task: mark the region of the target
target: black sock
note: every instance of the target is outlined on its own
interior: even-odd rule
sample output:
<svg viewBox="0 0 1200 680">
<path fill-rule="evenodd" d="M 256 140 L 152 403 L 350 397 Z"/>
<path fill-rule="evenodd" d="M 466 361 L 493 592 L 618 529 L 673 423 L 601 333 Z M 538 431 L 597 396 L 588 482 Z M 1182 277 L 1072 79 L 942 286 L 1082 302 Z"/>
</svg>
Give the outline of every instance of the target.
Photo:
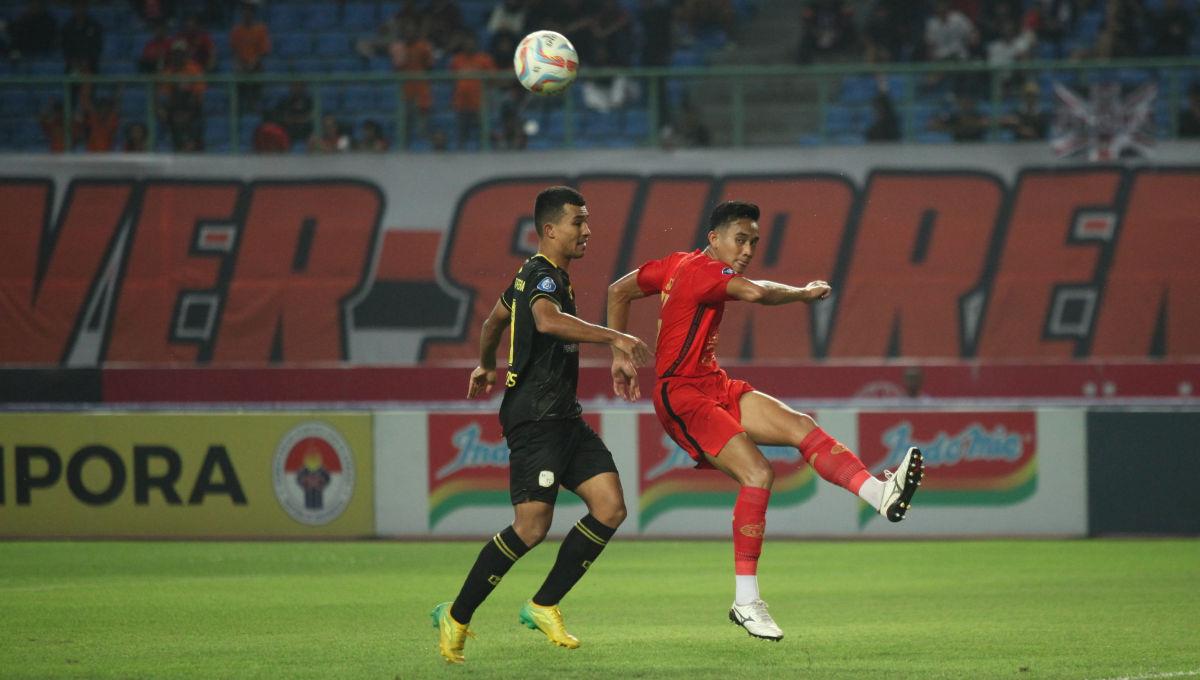
<svg viewBox="0 0 1200 680">
<path fill-rule="evenodd" d="M 563 540 L 556 561 L 541 588 L 533 598 L 534 603 L 541 606 L 557 605 L 570 589 L 580 580 L 614 534 L 616 530 L 603 524 L 589 513 L 575 525 Z"/>
<path fill-rule="evenodd" d="M 529 548 L 523 543 L 513 528 L 509 526 L 489 540 L 480 552 L 451 608 L 451 616 L 459 623 L 466 624 L 470 621 L 476 608 L 485 600 L 507 572 L 518 559 L 528 552 Z"/>
</svg>

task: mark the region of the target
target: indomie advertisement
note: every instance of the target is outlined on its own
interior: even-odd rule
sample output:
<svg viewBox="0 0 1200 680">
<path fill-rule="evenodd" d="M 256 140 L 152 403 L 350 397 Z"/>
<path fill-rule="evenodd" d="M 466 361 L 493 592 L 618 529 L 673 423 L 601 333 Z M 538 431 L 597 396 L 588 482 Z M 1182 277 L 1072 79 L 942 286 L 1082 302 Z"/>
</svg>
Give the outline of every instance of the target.
<svg viewBox="0 0 1200 680">
<path fill-rule="evenodd" d="M 1016 504 L 1032 496 L 1038 485 L 1037 464 L 1038 443 L 1035 412 L 985 412 L 859 413 L 859 455 L 874 474 L 894 469 L 910 446 L 921 448 L 925 464 L 925 474 L 918 500 L 920 506 L 996 506 Z M 879 516 L 864 504 L 859 519 L 860 526 Z"/>
<path fill-rule="evenodd" d="M 428 423 L 429 443 L 429 526 L 432 530 L 451 513 L 462 508 L 511 505 L 509 489 L 509 451 L 498 417 L 493 413 L 474 414 L 430 414 Z M 599 414 L 583 414 L 583 420 L 602 437 Z M 577 497 L 568 491 L 560 490 L 558 504 L 578 502 Z"/>
<path fill-rule="evenodd" d="M 722 473 L 711 468 L 697 469 L 695 461 L 665 433 L 654 414 L 639 414 L 638 419 L 638 436 L 640 487 L 640 529 L 644 529 L 658 517 L 669 511 L 700 508 L 732 509 L 738 490 L 737 483 Z M 816 490 L 816 478 L 795 447 L 761 446 L 761 451 L 774 467 L 775 477 L 771 498 L 773 508 L 799 505 L 810 498 Z"/>
</svg>

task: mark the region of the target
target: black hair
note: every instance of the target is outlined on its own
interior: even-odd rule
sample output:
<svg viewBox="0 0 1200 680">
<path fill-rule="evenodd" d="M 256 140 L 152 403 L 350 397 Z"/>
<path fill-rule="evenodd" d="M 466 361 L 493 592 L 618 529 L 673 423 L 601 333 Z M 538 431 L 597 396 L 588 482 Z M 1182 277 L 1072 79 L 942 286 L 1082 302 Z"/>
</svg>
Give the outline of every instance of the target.
<svg viewBox="0 0 1200 680">
<path fill-rule="evenodd" d="M 760 209 L 756 204 L 743 201 L 726 201 L 717 205 L 711 213 L 709 221 L 709 230 L 715 230 L 720 229 L 731 223 L 744 218 L 757 222 L 760 216 Z"/>
<path fill-rule="evenodd" d="M 565 186 L 552 186 L 539 193 L 535 201 L 534 214 L 535 225 L 538 236 L 542 236 L 544 224 L 557 221 L 563 214 L 563 207 L 568 204 L 582 207 L 586 205 L 584 197 L 575 189 Z"/>
</svg>

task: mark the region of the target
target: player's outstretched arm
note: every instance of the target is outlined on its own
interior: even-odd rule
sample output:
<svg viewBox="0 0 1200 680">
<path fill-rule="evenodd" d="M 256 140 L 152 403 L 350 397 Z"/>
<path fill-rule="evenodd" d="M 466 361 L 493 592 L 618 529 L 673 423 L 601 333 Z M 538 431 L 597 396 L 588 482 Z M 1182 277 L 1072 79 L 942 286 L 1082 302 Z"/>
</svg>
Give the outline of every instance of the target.
<svg viewBox="0 0 1200 680">
<path fill-rule="evenodd" d="M 607 304 L 607 323 L 610 328 L 623 332 L 627 328 L 630 305 L 633 300 L 645 297 L 649 294 L 642 290 L 638 283 L 638 274 L 640 270 L 635 269 L 611 284 L 608 289 Z"/>
<path fill-rule="evenodd" d="M 778 305 L 799 302 L 810 303 L 830 296 L 831 288 L 827 282 L 819 280 L 813 281 L 802 288 L 770 281 L 753 281 L 740 276 L 729 280 L 726 290 L 730 296 L 743 301 L 766 305 Z"/>
<path fill-rule="evenodd" d="M 473 371 L 470 378 L 467 398 L 473 398 L 485 393 L 490 393 L 494 385 L 496 377 L 496 361 L 495 356 L 504 327 L 508 324 L 511 312 L 502 302 L 498 300 L 481 328 L 480 345 L 480 359 L 479 364 Z"/>
<path fill-rule="evenodd" d="M 607 322 L 609 327 L 622 332 L 627 328 L 631 301 L 648 296 L 647 292 L 643 291 L 638 283 L 638 274 L 640 270 L 633 270 L 611 284 L 608 289 L 607 308 Z M 637 401 L 641 396 L 636 367 L 630 358 L 614 345 L 613 350 L 613 361 L 611 369 L 614 394 L 628 401 Z"/>
<path fill-rule="evenodd" d="M 586 322 L 572 315 L 562 312 L 558 305 L 545 297 L 533 301 L 532 310 L 535 324 L 539 332 L 549 334 L 567 341 L 607 344 L 628 355 L 637 366 L 647 364 L 651 355 L 648 347 L 641 339 L 606 327 Z"/>
</svg>

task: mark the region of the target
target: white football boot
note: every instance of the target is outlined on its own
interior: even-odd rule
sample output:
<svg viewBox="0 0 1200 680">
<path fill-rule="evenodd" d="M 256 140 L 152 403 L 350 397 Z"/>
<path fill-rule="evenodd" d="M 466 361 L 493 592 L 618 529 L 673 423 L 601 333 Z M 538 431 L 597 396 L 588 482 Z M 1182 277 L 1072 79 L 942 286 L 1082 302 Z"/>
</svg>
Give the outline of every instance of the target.
<svg viewBox="0 0 1200 680">
<path fill-rule="evenodd" d="M 745 628 L 749 635 L 762 639 L 777 641 L 783 639 L 783 632 L 770 615 L 767 609 L 768 605 L 760 598 L 748 604 L 740 605 L 734 603 L 729 612 L 730 621 Z"/>
<path fill-rule="evenodd" d="M 891 522 L 899 522 L 904 519 L 907 511 L 910 507 L 912 498 L 923 477 L 923 456 L 917 447 L 910 447 L 895 472 L 884 471 L 884 486 L 881 504 L 876 510 Z"/>
</svg>

